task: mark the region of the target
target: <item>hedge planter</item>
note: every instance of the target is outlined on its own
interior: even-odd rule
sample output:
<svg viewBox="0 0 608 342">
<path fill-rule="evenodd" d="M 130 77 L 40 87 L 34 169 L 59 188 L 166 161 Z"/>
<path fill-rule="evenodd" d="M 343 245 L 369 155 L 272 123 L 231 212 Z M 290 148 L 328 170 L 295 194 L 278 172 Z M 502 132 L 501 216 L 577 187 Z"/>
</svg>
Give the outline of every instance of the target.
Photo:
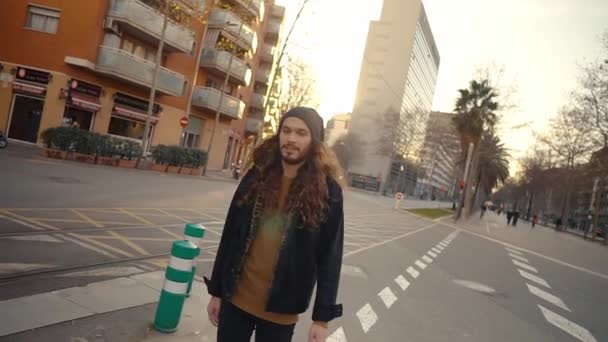
<svg viewBox="0 0 608 342">
<path fill-rule="evenodd" d="M 94 164 L 95 162 L 95 156 L 93 155 L 85 154 L 74 152 L 72 154 L 72 159 L 75 161 L 86 163 Z"/>
<path fill-rule="evenodd" d="M 202 176 L 203 171 L 203 167 L 196 167 L 198 168 L 193 168 L 191 174 L 191 175 L 198 176 Z"/>
<path fill-rule="evenodd" d="M 194 169 L 191 167 L 182 167 L 180 171 L 180 174 L 189 175 L 191 175 Z"/>
<path fill-rule="evenodd" d="M 118 163 L 119 168 L 120 167 L 127 168 L 135 168 L 137 163 L 137 161 L 136 160 L 132 160 L 120 159 Z"/>
<path fill-rule="evenodd" d="M 119 160 L 115 158 L 111 157 L 98 157 L 97 160 L 97 164 L 101 165 L 112 166 L 118 166 Z"/>
<path fill-rule="evenodd" d="M 151 170 L 159 172 L 166 172 L 167 168 L 167 165 L 165 164 L 161 164 L 155 163 L 151 165 Z"/>
<path fill-rule="evenodd" d="M 66 159 L 67 155 L 67 151 L 57 149 L 49 148 L 45 148 L 43 151 L 43 155 L 48 158 L 62 159 Z"/>
<path fill-rule="evenodd" d="M 181 167 L 179 166 L 170 166 L 172 165 L 168 166 L 167 171 L 165 172 L 170 173 L 174 173 L 178 174 L 180 171 Z"/>
</svg>

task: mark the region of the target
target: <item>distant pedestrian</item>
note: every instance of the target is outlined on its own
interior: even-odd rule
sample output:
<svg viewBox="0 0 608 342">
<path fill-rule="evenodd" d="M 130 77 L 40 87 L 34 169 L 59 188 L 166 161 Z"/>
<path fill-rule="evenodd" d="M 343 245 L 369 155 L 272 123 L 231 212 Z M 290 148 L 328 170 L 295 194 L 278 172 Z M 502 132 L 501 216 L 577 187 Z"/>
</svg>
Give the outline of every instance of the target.
<svg viewBox="0 0 608 342">
<path fill-rule="evenodd" d="M 516 226 L 520 215 L 519 211 L 515 211 L 513 214 L 512 225 L 515 227 Z"/>
<path fill-rule="evenodd" d="M 291 342 L 298 315 L 307 311 L 315 288 L 316 292 L 308 336 L 308 342 L 326 341 L 327 322 L 342 315 L 342 306 L 336 303 L 342 262 L 344 229 L 342 188 L 338 182 L 341 171 L 335 158 L 323 142 L 323 120 L 313 108 L 296 107 L 283 115 L 276 135 L 262 143 L 253 153 L 253 166 L 242 178 L 229 209 L 210 279 L 205 279 L 210 298 L 207 310 L 210 322 L 217 326 L 217 342 L 249 342 L 255 330 L 256 341 Z"/>
<path fill-rule="evenodd" d="M 534 214 L 532 220 L 532 228 L 536 227 L 535 226 L 538 222 L 538 218 L 537 214 Z"/>
<path fill-rule="evenodd" d="M 556 227 L 555 228 L 556 231 L 560 231 L 561 229 L 562 224 L 562 220 L 560 216 L 555 222 Z"/>
<path fill-rule="evenodd" d="M 484 216 L 487 209 L 486 205 L 484 204 L 482 204 L 481 207 L 480 219 L 484 217 L 482 216 Z"/>
<path fill-rule="evenodd" d="M 508 211 L 506 212 L 507 220 L 507 225 L 509 225 L 510 224 L 513 217 L 513 213 L 512 211 Z"/>
</svg>

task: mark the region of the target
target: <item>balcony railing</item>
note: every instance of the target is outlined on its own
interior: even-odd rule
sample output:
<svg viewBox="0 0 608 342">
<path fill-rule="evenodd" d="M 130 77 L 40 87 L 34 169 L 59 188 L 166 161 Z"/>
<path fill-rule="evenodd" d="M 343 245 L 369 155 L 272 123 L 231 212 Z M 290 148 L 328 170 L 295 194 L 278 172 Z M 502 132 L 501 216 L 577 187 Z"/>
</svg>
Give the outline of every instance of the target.
<svg viewBox="0 0 608 342">
<path fill-rule="evenodd" d="M 226 94 L 224 94 L 222 101 L 220 105 L 221 91 L 217 89 L 209 87 L 200 87 L 195 87 L 192 99 L 192 105 L 199 107 L 206 108 L 215 112 L 220 106 L 220 112 L 221 113 L 233 119 L 242 119 L 245 107 L 245 103 L 237 98 Z"/>
<path fill-rule="evenodd" d="M 272 8 L 271 14 L 273 17 L 277 17 L 282 18 L 285 16 L 285 7 L 281 6 L 274 5 Z"/>
<path fill-rule="evenodd" d="M 267 34 L 273 36 L 278 36 L 280 32 L 281 23 L 279 21 L 275 20 L 269 20 L 267 26 Z"/>
<path fill-rule="evenodd" d="M 258 69 L 256 72 L 256 81 L 266 84 L 270 83 L 269 82 L 270 74 L 270 70 L 266 69 Z"/>
<path fill-rule="evenodd" d="M 212 70 L 218 71 L 225 75 L 229 70 L 229 65 L 230 65 L 230 77 L 236 82 L 242 85 L 248 86 L 250 84 L 252 76 L 252 72 L 245 62 L 234 56 L 230 52 L 211 49 L 204 49 L 201 57 L 200 66 Z M 232 64 L 229 63 L 232 56 Z"/>
<path fill-rule="evenodd" d="M 220 28 L 230 32 L 236 36 L 239 32 L 239 27 L 242 25 L 238 39 L 239 39 L 250 47 L 254 52 L 256 51 L 258 42 L 257 35 L 251 28 L 244 24 L 238 16 L 229 11 L 222 9 L 214 8 L 209 15 L 208 23 L 208 27 L 213 28 Z"/>
<path fill-rule="evenodd" d="M 99 52 L 95 68 L 96 71 L 151 88 L 152 84 L 155 66 L 155 63 L 139 57 L 119 49 L 105 46 L 101 46 Z M 176 96 L 182 96 L 186 82 L 184 76 L 161 66 L 157 81 L 157 87 L 159 91 Z"/>
<path fill-rule="evenodd" d="M 233 0 L 235 1 L 243 8 L 247 10 L 259 20 L 263 18 L 264 13 L 263 2 L 262 0 Z"/>
<path fill-rule="evenodd" d="M 264 44 L 260 52 L 260 57 L 262 61 L 268 62 L 272 63 L 274 59 L 274 56 L 276 49 L 275 47 L 269 44 Z"/>
<path fill-rule="evenodd" d="M 161 39 L 164 16 L 159 12 L 153 8 L 137 0 L 111 0 L 107 19 L 122 23 L 122 28 L 140 35 L 145 35 L 157 41 Z M 165 36 L 165 43 L 169 49 L 178 50 L 188 53 L 192 51 L 194 45 L 195 37 L 194 31 L 190 30 L 179 24 L 170 20 L 166 29 Z"/>
<path fill-rule="evenodd" d="M 252 133 L 258 133 L 259 130 L 263 123 L 263 121 L 259 119 L 253 118 L 248 118 L 246 122 L 246 128 L 247 132 Z"/>
<path fill-rule="evenodd" d="M 260 109 L 264 109 L 265 100 L 265 96 L 261 94 L 255 93 L 253 93 L 251 97 L 250 106 L 256 108 Z"/>
</svg>

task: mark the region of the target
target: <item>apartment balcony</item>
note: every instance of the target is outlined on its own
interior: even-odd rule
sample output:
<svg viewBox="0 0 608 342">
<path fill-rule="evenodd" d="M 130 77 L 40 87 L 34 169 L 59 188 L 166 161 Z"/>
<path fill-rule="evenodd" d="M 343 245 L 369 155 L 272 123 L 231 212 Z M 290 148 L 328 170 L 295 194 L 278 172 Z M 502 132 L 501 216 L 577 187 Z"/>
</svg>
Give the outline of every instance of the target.
<svg viewBox="0 0 608 342">
<path fill-rule="evenodd" d="M 153 78 L 155 67 L 155 63 L 118 49 L 101 45 L 95 66 L 95 71 L 115 78 L 144 86 L 150 88 L 152 87 Z M 182 75 L 161 66 L 157 80 L 157 89 L 162 92 L 170 95 L 179 96 L 183 94 L 186 83 L 186 78 Z"/>
<path fill-rule="evenodd" d="M 270 75 L 270 70 L 266 69 L 258 69 L 256 72 L 256 81 L 265 84 L 269 84 L 270 80 L 269 81 Z"/>
<path fill-rule="evenodd" d="M 245 107 L 245 103 L 237 98 L 224 93 L 223 99 L 221 91 L 215 88 L 199 86 L 195 87 L 192 99 L 192 105 L 199 107 L 208 109 L 215 112 L 220 107 L 220 113 L 225 115 L 234 120 L 242 119 Z M 220 106 L 220 98 L 222 97 L 221 104 Z"/>
<path fill-rule="evenodd" d="M 137 0 L 111 0 L 105 24 L 105 28 L 115 29 L 118 25 L 122 31 L 126 31 L 146 41 L 152 42 L 157 45 L 161 39 L 164 16 L 155 9 Z M 189 54 L 193 48 L 195 40 L 195 32 L 169 19 L 165 34 L 165 45 L 168 50 L 174 52 L 181 51 Z"/>
<path fill-rule="evenodd" d="M 274 59 L 274 56 L 276 49 L 273 45 L 268 44 L 264 44 L 261 49 L 260 54 L 260 59 L 265 62 L 272 63 L 273 63 Z"/>
<path fill-rule="evenodd" d="M 285 7 L 276 5 L 275 4 L 272 8 L 271 12 L 271 16 L 283 19 L 285 15 Z"/>
<path fill-rule="evenodd" d="M 249 12 L 259 20 L 263 19 L 264 11 L 264 5 L 262 0 L 231 0 L 236 3 L 242 8 L 248 11 Z"/>
<path fill-rule="evenodd" d="M 253 93 L 251 97 L 250 104 L 251 107 L 263 110 L 264 108 L 265 100 L 265 96 L 261 94 L 255 93 Z"/>
<path fill-rule="evenodd" d="M 249 133 L 257 134 L 263 123 L 263 120 L 255 118 L 248 118 L 246 121 L 246 131 Z"/>
<path fill-rule="evenodd" d="M 232 81 L 241 85 L 247 86 L 250 84 L 252 76 L 252 71 L 245 62 L 234 56 L 230 52 L 211 49 L 204 49 L 201 56 L 200 65 L 211 73 L 219 74 L 224 77 L 228 72 Z M 232 57 L 232 65 L 230 61 Z"/>
<path fill-rule="evenodd" d="M 272 19 L 268 21 L 266 29 L 266 36 L 272 39 L 278 39 L 280 31 L 281 26 L 281 22 L 277 20 L 273 19 Z"/>
<path fill-rule="evenodd" d="M 244 24 L 242 20 L 235 14 L 227 10 L 215 8 L 209 13 L 208 24 L 208 28 L 218 28 L 230 33 L 254 52 L 256 51 L 258 42 L 257 35 L 251 28 Z M 239 29 L 241 25 L 242 27 L 239 35 Z"/>
</svg>

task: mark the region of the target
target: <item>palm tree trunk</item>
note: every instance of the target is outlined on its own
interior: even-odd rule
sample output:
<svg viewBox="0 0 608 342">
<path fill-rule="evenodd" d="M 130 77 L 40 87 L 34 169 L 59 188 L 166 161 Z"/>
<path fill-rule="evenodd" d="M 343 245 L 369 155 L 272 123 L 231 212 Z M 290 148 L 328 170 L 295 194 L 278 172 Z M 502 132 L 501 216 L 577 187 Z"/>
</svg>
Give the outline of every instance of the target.
<svg viewBox="0 0 608 342">
<path fill-rule="evenodd" d="M 479 147 L 475 146 L 473 153 L 473 160 L 471 164 L 470 170 L 465 184 L 467 190 L 465 194 L 464 206 L 465 212 L 464 210 L 465 217 L 469 217 L 472 213 L 472 207 L 474 198 L 471 190 L 471 186 L 473 183 L 474 178 L 477 174 L 478 165 L 479 161 Z"/>
<path fill-rule="evenodd" d="M 473 202 L 471 208 L 471 213 L 475 212 L 474 211 L 474 205 L 475 207 L 478 203 L 478 199 L 479 191 L 481 184 L 482 172 L 483 171 L 479 170 L 475 187 L 475 191 L 473 197 Z"/>
</svg>

